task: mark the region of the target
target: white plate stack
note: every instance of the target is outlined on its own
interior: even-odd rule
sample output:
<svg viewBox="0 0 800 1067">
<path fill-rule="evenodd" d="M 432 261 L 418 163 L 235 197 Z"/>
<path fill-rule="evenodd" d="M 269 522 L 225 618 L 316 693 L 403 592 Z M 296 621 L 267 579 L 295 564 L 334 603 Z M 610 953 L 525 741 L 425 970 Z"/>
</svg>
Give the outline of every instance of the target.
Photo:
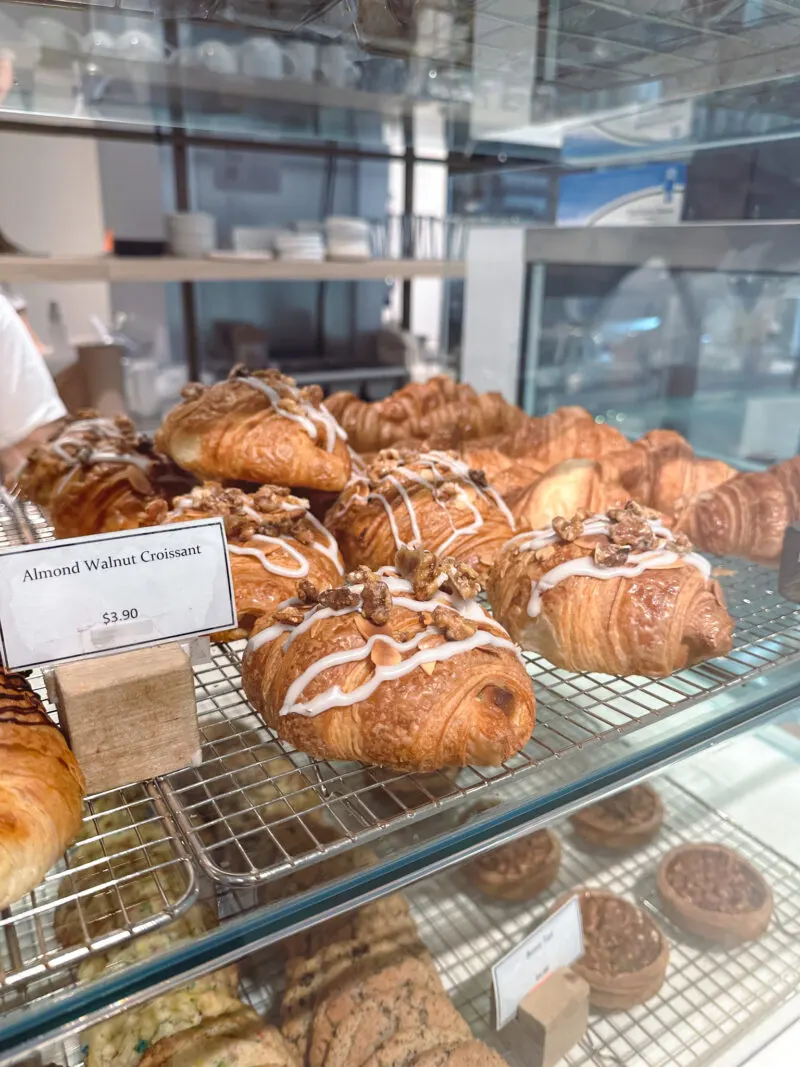
<svg viewBox="0 0 800 1067">
<path fill-rule="evenodd" d="M 365 260 L 371 258 L 370 225 L 367 219 L 331 216 L 326 219 L 324 224 L 327 241 L 327 250 L 328 258 L 332 260 Z"/>
<path fill-rule="evenodd" d="M 321 233 L 317 232 L 298 232 L 286 230 L 276 232 L 274 240 L 275 251 L 280 258 L 286 260 L 297 260 L 319 262 L 325 260 L 325 245 Z"/>
<path fill-rule="evenodd" d="M 173 255 L 184 258 L 199 258 L 214 250 L 216 246 L 216 223 L 214 217 L 206 213 L 198 212 L 196 213 L 175 213 L 166 216 L 166 230 L 168 244 Z"/>
</svg>

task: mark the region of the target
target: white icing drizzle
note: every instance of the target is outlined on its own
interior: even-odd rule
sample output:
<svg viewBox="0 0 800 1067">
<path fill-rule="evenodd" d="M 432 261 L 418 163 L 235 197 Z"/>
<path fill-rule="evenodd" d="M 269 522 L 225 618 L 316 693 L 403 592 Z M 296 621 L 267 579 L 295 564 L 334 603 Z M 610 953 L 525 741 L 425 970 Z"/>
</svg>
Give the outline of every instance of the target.
<svg viewBox="0 0 800 1067">
<path fill-rule="evenodd" d="M 281 576 L 300 579 L 307 576 L 309 572 L 309 564 L 306 558 L 286 540 L 266 535 L 256 534 L 251 539 L 279 546 L 299 564 L 297 569 L 292 569 L 270 561 L 264 552 L 252 547 L 228 546 L 230 553 L 258 558 L 265 570 L 270 573 Z"/>
<path fill-rule="evenodd" d="M 541 613 L 543 594 L 561 582 L 573 576 L 581 576 L 607 580 L 620 577 L 631 578 L 639 576 L 646 570 L 668 568 L 680 562 L 696 567 L 706 580 L 711 577 L 711 564 L 702 556 L 693 552 L 683 554 L 666 548 L 663 542 L 652 549 L 637 553 L 629 553 L 625 563 L 617 566 L 601 566 L 595 562 L 592 556 L 581 556 L 556 565 L 538 579 L 531 582 L 531 591 L 527 606 L 528 617 L 535 618 Z M 533 551 L 559 541 L 559 536 L 551 527 L 518 535 L 509 544 L 518 543 L 519 552 Z M 613 524 L 607 515 L 593 515 L 586 519 L 583 525 L 583 536 L 608 535 Z M 654 534 L 669 541 L 674 534 L 658 520 L 646 519 Z"/>
<path fill-rule="evenodd" d="M 469 499 L 467 495 L 462 488 L 459 488 L 458 498 L 472 511 L 474 519 L 473 523 L 463 527 L 455 527 L 453 523 L 453 533 L 439 546 L 438 551 L 440 554 L 445 552 L 455 540 L 461 537 L 471 535 L 477 532 L 484 525 L 484 521 L 478 509 Z"/>
<path fill-rule="evenodd" d="M 380 502 L 387 514 L 396 548 L 399 549 L 405 544 L 402 540 L 393 513 L 392 507 L 386 499 L 381 493 L 371 493 L 366 497 L 367 501 L 374 499 Z"/>
<path fill-rule="evenodd" d="M 49 445 L 50 450 L 69 468 L 56 487 L 55 493 L 59 494 L 82 467 L 102 463 L 136 466 L 146 474 L 150 472 L 151 460 L 146 456 L 136 454 L 99 451 L 93 448 L 90 442 L 83 436 L 87 431 L 96 430 L 103 438 L 122 441 L 123 437 L 122 433 L 112 420 L 99 417 L 78 420 L 67 426 L 62 434 Z M 81 458 L 65 449 L 67 445 L 72 446 L 81 451 Z"/>
<path fill-rule="evenodd" d="M 291 385 L 291 399 L 308 414 L 300 415 L 290 412 L 279 406 L 281 396 L 279 392 L 262 379 L 255 377 L 244 377 L 239 380 L 265 394 L 278 415 L 300 424 L 312 440 L 316 441 L 318 434 L 318 428 L 315 420 L 321 422 L 326 434 L 326 451 L 332 452 L 335 446 L 337 437 L 343 440 L 347 440 L 347 434 L 323 404 L 317 409 L 302 399 L 297 389 Z"/>
<path fill-rule="evenodd" d="M 387 479 L 398 491 L 404 502 L 410 521 L 413 539 L 418 543 L 422 540 L 419 526 L 417 520 L 414 506 L 407 491 L 400 481 L 392 475 L 389 475 Z"/>
</svg>

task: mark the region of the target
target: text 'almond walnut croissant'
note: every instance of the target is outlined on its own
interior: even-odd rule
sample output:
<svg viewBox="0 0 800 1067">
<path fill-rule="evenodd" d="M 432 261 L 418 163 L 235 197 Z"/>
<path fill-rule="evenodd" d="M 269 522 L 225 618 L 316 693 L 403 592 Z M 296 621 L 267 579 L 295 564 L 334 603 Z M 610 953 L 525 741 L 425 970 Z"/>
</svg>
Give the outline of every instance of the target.
<svg viewBox="0 0 800 1067">
<path fill-rule="evenodd" d="M 420 549 L 398 552 L 399 571 L 386 567 L 379 575 L 363 567 L 349 575 L 343 587 L 319 592 L 307 583 L 299 583 L 298 597 L 258 623 L 243 658 L 243 683 L 246 694 L 268 725 L 293 746 L 320 759 L 356 760 L 401 770 L 426 771 L 469 764 L 499 765 L 526 744 L 534 727 L 535 703 L 529 677 L 509 636 L 474 600 L 480 588 L 475 571 L 450 559 L 438 560 L 431 553 Z"/>
<path fill-rule="evenodd" d="M 670 531 L 638 505 L 630 503 L 623 509 L 612 509 L 608 515 L 587 516 L 581 513 L 572 519 L 556 518 L 549 528 L 518 535 L 502 550 L 490 574 L 487 588 L 494 615 L 524 649 L 538 652 L 557 666 L 568 670 L 659 677 L 730 651 L 733 625 L 717 582 L 711 579 L 711 564 L 694 552 L 684 536 Z"/>
<path fill-rule="evenodd" d="M 235 366 L 227 380 L 208 387 L 193 383 L 183 390 L 183 402 L 169 412 L 156 435 L 156 445 L 182 467 L 202 478 L 213 480 L 242 480 L 259 484 L 272 484 L 338 491 L 345 487 L 352 466 L 343 430 L 322 403 L 322 391 L 319 385 L 298 389 L 293 380 L 275 371 L 251 371 Z"/>
<path fill-rule="evenodd" d="M 435 553 L 469 563 L 485 573 L 500 548 L 512 535 L 514 527 L 513 517 L 501 497 L 487 481 L 482 471 L 471 470 L 454 452 L 404 452 L 388 449 L 378 454 L 363 474 L 356 475 L 326 516 L 325 523 L 335 536 L 347 566 L 351 568 L 362 564 L 374 569 L 392 564 L 399 549 L 409 544 L 418 544 Z"/>
<path fill-rule="evenodd" d="M 265 485 L 252 495 L 235 488 L 222 488 L 218 483 L 208 483 L 183 497 L 176 497 L 171 511 L 163 501 L 154 502 L 148 509 L 144 525 L 171 524 L 222 515 L 224 520 L 233 581 L 238 624 L 236 629 L 212 635 L 215 640 L 226 641 L 249 636 L 255 622 L 261 615 L 274 611 L 280 603 L 293 595 L 298 580 L 307 578 L 320 590 L 336 584 L 345 571 L 335 540 L 322 523 L 311 514 L 306 500 L 291 495 L 288 489 Z"/>
</svg>

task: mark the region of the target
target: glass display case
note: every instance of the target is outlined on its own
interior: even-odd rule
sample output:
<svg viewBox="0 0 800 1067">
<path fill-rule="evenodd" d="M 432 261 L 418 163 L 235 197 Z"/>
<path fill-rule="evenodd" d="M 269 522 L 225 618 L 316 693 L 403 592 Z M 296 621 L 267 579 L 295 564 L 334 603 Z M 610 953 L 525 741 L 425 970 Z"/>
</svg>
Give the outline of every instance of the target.
<svg viewBox="0 0 800 1067">
<path fill-rule="evenodd" d="M 786 0 L 753 3 L 464 0 L 206 3 L 9 2 L 0 5 L 0 135 L 79 137 L 125 148 L 105 173 L 106 197 L 125 218 L 128 147 L 154 149 L 158 209 L 213 213 L 227 243 L 236 226 L 291 225 L 345 211 L 370 219 L 370 256 L 351 261 L 212 256 L 0 255 L 0 278 L 19 287 L 92 281 L 111 286 L 116 310 L 155 295 L 176 350 L 186 343 L 189 373 L 211 386 L 233 360 L 201 343 L 234 310 L 277 338 L 272 356 L 304 385 L 353 388 L 365 403 L 396 387 L 399 362 L 381 364 L 363 337 L 388 324 L 428 342 L 437 360 L 480 394 L 500 390 L 508 423 L 473 436 L 474 407 L 422 426 L 409 443 L 463 452 L 465 480 L 484 502 L 495 476 L 541 460 L 535 474 L 500 495 L 499 509 L 516 507 L 514 491 L 538 484 L 559 461 L 541 459 L 547 417 L 580 407 L 589 425 L 616 429 L 614 464 L 651 430 L 680 432 L 679 458 L 728 463 L 726 479 L 795 457 L 798 446 L 798 248 L 788 150 L 770 157 L 781 188 L 754 179 L 770 169 L 749 155 L 725 187 L 725 209 L 710 222 L 714 174 L 697 194 L 700 165 L 795 136 L 800 8 Z M 659 950 L 638 969 L 664 964 L 657 983 L 608 1008 L 596 976 L 576 999 L 589 1016 L 563 1050 L 567 1065 L 777 1064 L 778 1034 L 797 1042 L 799 851 L 791 829 L 799 790 L 800 610 L 776 562 L 709 552 L 702 582 L 720 586 L 734 626 L 730 642 L 656 677 L 559 665 L 535 647 L 517 653 L 537 703 L 533 735 L 494 767 L 471 762 L 403 771 L 306 751 L 266 724 L 241 681 L 245 640 L 220 640 L 194 653 L 192 672 L 202 752 L 191 766 L 88 796 L 78 837 L 41 883 L 0 911 L 0 1067 L 222 1063 L 370 1067 L 461 1064 L 470 1033 L 479 1041 L 462 1067 L 543 1062 L 531 1032 L 558 1041 L 570 1027 L 496 1027 L 492 967 L 544 921 L 569 890 L 588 886 L 628 902 L 583 913 L 583 937 L 618 979 L 607 943 L 589 942 L 607 922 L 620 941 L 642 929 Z M 322 1005 L 397 961 L 397 946 L 426 973 L 442 1025 L 413 1023 L 394 986 L 357 988 L 361 1009 L 374 992 L 391 1027 L 363 1058 L 305 1047 L 292 1020 L 339 1038 Z M 609 176 L 658 166 L 656 215 L 623 220 L 591 199 Z M 50 542 L 53 512 L 9 488 L 0 495 L 0 549 Z M 685 917 L 692 907 L 732 921 L 716 941 Z M 46 669 L 29 678 L 54 723 L 59 696 Z M 671 515 L 649 518 L 664 553 L 682 515 L 683 499 Z M 607 822 L 650 818 L 648 832 L 616 844 Z M 588 180 L 588 218 L 569 217 L 572 179 Z M 590 448 L 558 456 L 583 470 L 613 459 Z M 293 1039 L 299 1060 L 251 1015 L 236 1016 L 245 1004 Z M 597 803 L 607 820 L 599 841 L 580 835 Z M 700 845 L 699 855 L 675 874 L 673 849 Z M 610 642 L 612 623 L 596 616 L 591 639 Z M 800 523 L 793 496 L 775 522 Z M 756 910 L 764 921 L 742 934 L 743 915 Z M 155 429 L 165 412 L 155 403 L 146 424 Z M 641 618 L 632 644 L 647 644 Z M 625 210 L 643 202 L 628 189 Z"/>
</svg>

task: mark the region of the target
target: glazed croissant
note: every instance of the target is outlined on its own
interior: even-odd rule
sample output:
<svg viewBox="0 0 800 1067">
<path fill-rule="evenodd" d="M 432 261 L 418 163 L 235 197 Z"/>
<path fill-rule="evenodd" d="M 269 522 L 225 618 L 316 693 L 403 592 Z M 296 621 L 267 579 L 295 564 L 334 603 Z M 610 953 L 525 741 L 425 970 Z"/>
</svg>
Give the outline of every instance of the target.
<svg viewBox="0 0 800 1067">
<path fill-rule="evenodd" d="M 597 459 L 628 447 L 628 441 L 620 431 L 605 423 L 597 423 L 588 411 L 578 407 L 563 407 L 545 417 L 528 417 L 510 432 L 486 443 L 510 456 L 533 460 L 546 469 L 567 459 L 584 458 Z"/>
<path fill-rule="evenodd" d="M 183 402 L 169 412 L 155 437 L 157 447 L 172 457 L 180 466 L 207 480 L 237 480 L 338 491 L 344 488 L 350 474 L 351 464 L 344 431 L 321 402 L 323 393 L 319 386 L 297 389 L 293 380 L 273 370 L 250 372 L 244 367 L 233 367 L 228 380 L 209 387 L 192 383 L 183 390 Z"/>
<path fill-rule="evenodd" d="M 236 488 L 223 489 L 218 483 L 208 483 L 183 497 L 176 498 L 171 512 L 164 501 L 154 502 L 148 509 L 143 525 L 169 524 L 217 516 L 224 517 L 237 614 L 237 628 L 212 635 L 216 641 L 227 641 L 249 636 L 255 622 L 263 613 L 271 613 L 280 603 L 293 595 L 298 579 L 308 578 L 320 589 L 329 588 L 345 573 L 336 541 L 329 532 L 310 512 L 307 501 L 293 496 L 284 487 L 264 486 L 251 496 Z"/>
<path fill-rule="evenodd" d="M 477 394 L 469 385 L 457 382 L 446 376 L 438 376 L 423 384 L 411 383 L 383 400 L 373 403 L 362 401 L 353 394 L 345 392 L 336 393 L 326 400 L 325 405 L 347 432 L 351 446 L 361 453 L 373 453 L 401 441 L 412 442 L 438 435 L 453 433 L 461 440 L 485 436 L 509 430 L 524 417 L 521 411 L 510 404 L 498 393 Z"/>
<path fill-rule="evenodd" d="M 82 826 L 82 806 L 85 787 L 84 777 L 61 732 L 49 719 L 40 700 L 23 677 L 0 668 L 0 846 L 0 910 L 16 901 L 39 883 L 76 837 Z"/>
<path fill-rule="evenodd" d="M 712 580 L 709 562 L 692 552 L 685 536 L 673 534 L 638 505 L 630 503 L 623 509 L 612 509 L 607 516 L 556 518 L 549 528 L 518 535 L 503 549 L 490 573 L 487 590 L 494 615 L 524 649 L 538 652 L 557 666 L 567 670 L 659 677 L 730 651 L 733 627 L 718 583 Z"/>
<path fill-rule="evenodd" d="M 133 423 L 126 417 L 102 418 L 91 412 L 85 412 L 66 424 L 55 438 L 33 450 L 18 475 L 18 486 L 22 495 L 47 510 L 57 538 L 74 537 L 138 527 L 145 508 L 154 500 L 187 491 L 194 483 L 194 479 L 174 466 L 171 461 L 155 452 L 150 441 L 136 432 Z"/>
<path fill-rule="evenodd" d="M 740 556 L 769 566 L 779 563 L 786 526 L 800 519 L 800 457 L 795 457 L 765 471 L 741 473 L 725 483 L 695 497 L 680 517 L 679 527 L 704 550 L 715 554 Z"/>
<path fill-rule="evenodd" d="M 657 510 L 666 516 L 677 516 L 690 500 L 701 492 L 715 487 L 733 478 L 737 472 L 727 464 L 721 461 L 696 457 L 690 444 L 679 434 L 673 430 L 657 429 L 646 434 L 627 448 L 607 458 L 616 467 L 620 479 L 632 498 Z"/>
<path fill-rule="evenodd" d="M 402 770 L 427 771 L 469 763 L 497 766 L 526 744 L 534 726 L 535 706 L 530 680 L 507 633 L 473 600 L 480 588 L 474 571 L 449 559 L 440 560 L 421 548 L 397 553 L 401 573 L 388 567 L 378 574 L 359 567 L 343 587 L 319 593 L 308 583 L 299 584 L 299 597 L 258 623 L 243 658 L 243 687 L 252 704 L 281 738 L 317 758 L 360 761 Z"/>
<path fill-rule="evenodd" d="M 533 530 L 546 526 L 558 515 L 574 515 L 581 508 L 589 514 L 603 512 L 622 505 L 628 500 L 628 494 L 617 480 L 613 468 L 609 470 L 600 462 L 588 459 L 565 460 L 554 466 L 531 484 L 506 494 L 506 499 L 518 528 Z"/>
<path fill-rule="evenodd" d="M 398 549 L 407 544 L 420 544 L 431 551 L 470 563 L 485 572 L 497 552 L 513 533 L 513 518 L 499 494 L 489 484 L 481 471 L 470 470 L 454 453 L 442 452 L 419 453 L 385 450 L 379 454 L 362 475 L 356 475 L 327 514 L 325 524 L 336 538 L 347 566 L 365 565 L 376 569 L 393 562 Z"/>
</svg>

